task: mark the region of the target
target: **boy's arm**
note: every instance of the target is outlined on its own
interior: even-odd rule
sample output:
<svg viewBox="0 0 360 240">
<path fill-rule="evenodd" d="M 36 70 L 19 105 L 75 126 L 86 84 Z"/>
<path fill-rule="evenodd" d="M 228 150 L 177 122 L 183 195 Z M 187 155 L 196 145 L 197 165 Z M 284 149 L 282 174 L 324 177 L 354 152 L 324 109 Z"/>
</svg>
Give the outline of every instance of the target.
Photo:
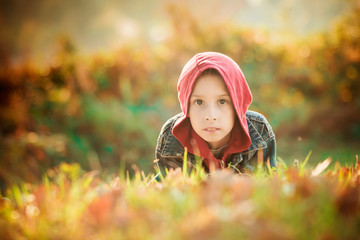
<svg viewBox="0 0 360 240">
<path fill-rule="evenodd" d="M 157 144 L 155 150 L 155 159 L 156 165 L 158 169 L 157 170 L 163 175 L 161 176 L 165 176 L 166 171 L 165 170 L 166 163 L 165 159 L 162 158 L 160 152 L 161 154 L 161 149 L 163 149 L 164 145 L 164 136 L 165 134 L 163 130 L 164 130 L 164 127 L 161 131 L 157 140 Z"/>
<path fill-rule="evenodd" d="M 264 161 L 269 161 L 270 165 L 271 168 L 275 167 L 276 169 L 276 143 L 275 136 L 268 141 L 268 145 L 266 151 L 268 153 L 264 154 Z"/>
<path fill-rule="evenodd" d="M 267 146 L 264 152 L 264 161 L 266 164 L 268 160 L 271 168 L 275 167 L 276 169 L 276 140 L 275 135 L 270 124 L 269 124 L 266 119 L 265 126 L 264 139 L 266 139 L 267 145 Z"/>
<path fill-rule="evenodd" d="M 167 176 L 166 175 L 166 169 L 171 169 L 182 168 L 182 161 L 183 163 L 182 157 L 162 157 L 160 153 L 161 153 L 161 145 L 159 149 L 157 145 L 155 154 L 157 167 L 163 177 Z"/>
<path fill-rule="evenodd" d="M 166 165 L 166 161 L 164 161 L 164 160 L 160 155 L 160 153 L 157 149 L 155 154 L 156 158 L 156 161 L 155 159 L 156 163 L 157 171 L 159 171 L 163 177 L 166 175 L 166 169 L 165 171 Z"/>
<path fill-rule="evenodd" d="M 178 153 L 183 151 L 181 144 L 176 140 L 172 134 L 172 127 L 176 119 L 181 115 L 176 115 L 176 116 L 168 120 L 163 126 L 160 132 L 155 150 L 155 159 L 158 170 L 161 172 L 162 176 L 166 175 L 165 169 L 176 168 L 182 167 L 182 156 L 176 156 L 176 154 L 172 153 L 173 151 Z M 167 144 L 166 148 L 169 150 L 165 150 L 165 145 Z"/>
</svg>

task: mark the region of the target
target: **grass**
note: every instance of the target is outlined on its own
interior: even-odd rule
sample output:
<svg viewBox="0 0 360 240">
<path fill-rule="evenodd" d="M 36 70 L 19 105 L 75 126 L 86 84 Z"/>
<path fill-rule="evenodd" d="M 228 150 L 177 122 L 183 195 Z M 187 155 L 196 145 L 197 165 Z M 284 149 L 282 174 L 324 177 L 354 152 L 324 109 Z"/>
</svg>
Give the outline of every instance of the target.
<svg viewBox="0 0 360 240">
<path fill-rule="evenodd" d="M 32 185 L 25 183 L 19 186 L 15 185 L 9 188 L 6 195 L 0 198 L 0 236 L 4 239 L 356 239 L 360 234 L 360 169 L 358 160 L 350 166 L 335 165 L 333 169 L 329 170 L 330 159 L 325 160 L 315 167 L 306 167 L 309 156 L 294 166 L 288 165 L 279 158 L 278 170 L 265 169 L 261 167 L 252 175 L 238 175 L 227 169 L 207 175 L 200 167 L 195 167 L 191 174 L 179 170 L 171 171 L 160 181 L 155 181 L 155 174 L 146 175 L 134 165 L 135 174 L 131 179 L 127 171 L 120 171 L 118 175 L 100 178 L 100 172 L 83 172 L 77 164 L 70 165 L 63 163 L 59 167 L 49 170 L 40 184 Z"/>
<path fill-rule="evenodd" d="M 323 161 L 328 158 L 331 157 L 333 161 L 329 167 L 331 169 L 335 168 L 335 163 L 339 162 L 340 164 L 345 166 L 353 164 L 355 160 L 356 155 L 360 154 L 358 144 L 357 142 L 346 142 L 341 139 L 339 139 L 332 137 L 324 138 L 323 136 L 321 139 L 314 137 L 306 139 L 302 138 L 293 138 L 287 137 L 277 139 L 278 147 L 277 151 L 278 155 L 282 157 L 288 165 L 292 164 L 295 159 L 305 159 L 311 151 L 311 156 L 306 165 L 308 167 L 315 167 L 319 162 Z"/>
</svg>

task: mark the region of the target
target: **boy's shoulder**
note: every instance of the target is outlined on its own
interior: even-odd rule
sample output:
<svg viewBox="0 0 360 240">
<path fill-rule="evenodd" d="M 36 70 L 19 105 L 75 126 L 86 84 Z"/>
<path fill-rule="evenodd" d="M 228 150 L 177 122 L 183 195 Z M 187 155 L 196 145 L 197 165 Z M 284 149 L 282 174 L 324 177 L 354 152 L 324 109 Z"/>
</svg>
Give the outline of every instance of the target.
<svg viewBox="0 0 360 240">
<path fill-rule="evenodd" d="M 179 157 L 183 154 L 184 150 L 184 149 L 180 142 L 173 136 L 172 131 L 173 128 L 176 121 L 177 120 L 183 115 L 183 113 L 179 113 L 174 116 L 166 121 L 163 126 L 161 130 L 158 138 L 156 150 L 160 157 L 166 158 L 169 157 Z"/>
<path fill-rule="evenodd" d="M 183 114 L 184 113 L 179 113 L 177 114 L 166 121 L 163 126 L 161 130 L 161 134 L 162 133 L 172 130 L 173 127 L 175 123 Z"/>
<path fill-rule="evenodd" d="M 265 116 L 260 113 L 254 111 L 248 110 L 246 113 L 246 118 L 248 123 L 248 127 L 251 135 L 252 130 L 256 130 L 254 131 L 259 134 L 265 141 L 274 137 L 274 133 L 271 126 L 270 125 Z"/>
<path fill-rule="evenodd" d="M 262 123 L 268 123 L 268 122 L 264 115 L 261 114 L 261 113 L 249 110 L 246 113 L 246 117 L 248 120 L 255 121 Z"/>
</svg>

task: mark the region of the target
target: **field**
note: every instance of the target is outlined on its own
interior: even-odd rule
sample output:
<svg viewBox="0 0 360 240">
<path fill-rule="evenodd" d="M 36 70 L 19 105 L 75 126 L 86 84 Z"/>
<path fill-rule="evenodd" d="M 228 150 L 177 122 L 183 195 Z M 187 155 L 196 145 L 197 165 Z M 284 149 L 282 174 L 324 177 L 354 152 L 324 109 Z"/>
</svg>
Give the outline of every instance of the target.
<svg viewBox="0 0 360 240">
<path fill-rule="evenodd" d="M 166 177 L 157 181 L 153 174 L 147 176 L 134 165 L 135 173 L 133 178 L 129 177 L 128 171 L 121 171 L 116 175 L 102 179 L 99 172 L 84 172 L 78 164 L 61 164 L 59 167 L 49 170 L 40 184 L 26 184 L 12 186 L 0 201 L 0 234 L 3 239 L 358 239 L 360 234 L 360 166 L 358 160 L 350 166 L 335 165 L 333 170 L 326 169 L 332 160 L 327 159 L 312 169 L 306 168 L 306 160 L 287 167 L 283 161 L 276 171 L 261 167 L 254 175 L 239 175 L 225 170 L 206 175 L 202 170 L 194 171 L 189 175 L 177 170 L 168 172 Z"/>
<path fill-rule="evenodd" d="M 358 158 L 360 151 L 360 0 L 313 1 L 309 0 L 277 1 L 245 0 L 202 0 L 194 1 L 150 0 L 146 1 L 114 0 L 53 1 L 33 0 L 0 1 L 0 239 L 253 239 L 360 239 L 360 170 Z M 248 109 L 264 114 L 276 135 L 278 165 L 276 170 L 261 165 L 253 175 L 233 174 L 225 170 L 207 175 L 200 169 L 188 174 L 177 170 L 160 177 L 154 167 L 154 151 L 160 129 L 167 120 L 181 111 L 177 97 L 177 80 L 185 63 L 197 53 L 207 51 L 220 52 L 232 58 L 241 68 L 252 92 L 253 101 Z"/>
</svg>

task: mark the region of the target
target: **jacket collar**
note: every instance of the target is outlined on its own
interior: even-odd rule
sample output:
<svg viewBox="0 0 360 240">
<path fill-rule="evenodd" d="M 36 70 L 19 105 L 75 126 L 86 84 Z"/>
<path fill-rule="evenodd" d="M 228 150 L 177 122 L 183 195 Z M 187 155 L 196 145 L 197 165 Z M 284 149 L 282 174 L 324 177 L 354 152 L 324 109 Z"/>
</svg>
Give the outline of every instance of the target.
<svg viewBox="0 0 360 240">
<path fill-rule="evenodd" d="M 251 143 L 250 147 L 246 150 L 241 153 L 246 153 L 260 149 L 266 148 L 267 146 L 266 142 L 264 140 L 261 136 L 258 130 L 254 125 L 249 119 L 248 116 L 247 118 L 246 116 L 249 129 L 249 134 L 251 138 Z"/>
</svg>

